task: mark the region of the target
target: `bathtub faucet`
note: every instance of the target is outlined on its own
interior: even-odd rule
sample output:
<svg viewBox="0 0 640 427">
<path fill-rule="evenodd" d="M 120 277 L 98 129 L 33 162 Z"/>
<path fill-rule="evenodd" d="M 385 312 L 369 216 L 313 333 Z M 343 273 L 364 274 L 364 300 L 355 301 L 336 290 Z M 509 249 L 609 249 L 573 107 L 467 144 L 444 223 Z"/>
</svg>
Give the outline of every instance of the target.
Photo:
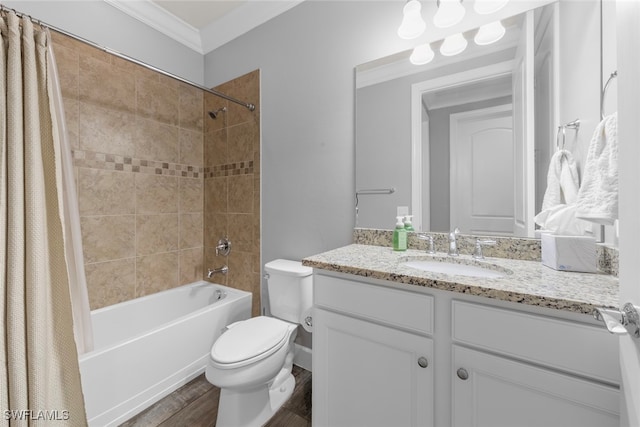
<svg viewBox="0 0 640 427">
<path fill-rule="evenodd" d="M 228 273 L 228 266 L 225 265 L 220 268 L 216 269 L 208 269 L 207 278 L 211 278 L 213 275 L 217 273 L 226 274 Z"/>
</svg>

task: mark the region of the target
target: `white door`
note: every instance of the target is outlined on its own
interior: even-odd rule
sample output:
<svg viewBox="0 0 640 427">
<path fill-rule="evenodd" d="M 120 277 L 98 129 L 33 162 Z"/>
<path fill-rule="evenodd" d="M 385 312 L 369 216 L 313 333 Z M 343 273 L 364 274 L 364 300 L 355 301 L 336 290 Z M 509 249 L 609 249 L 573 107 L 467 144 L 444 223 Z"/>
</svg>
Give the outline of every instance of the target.
<svg viewBox="0 0 640 427">
<path fill-rule="evenodd" d="M 617 12 L 618 109 L 619 172 L 620 204 L 619 216 L 620 220 L 620 236 L 619 240 L 620 258 L 620 304 L 629 302 L 640 306 L 640 222 L 638 214 L 640 210 L 640 192 L 638 188 L 640 181 L 640 122 L 640 87 L 637 82 L 640 75 L 640 2 L 618 1 L 616 5 Z M 621 413 L 621 426 L 640 426 L 640 339 L 625 335 L 620 337 L 620 359 L 623 395 Z"/>
<path fill-rule="evenodd" d="M 462 233 L 469 234 L 514 235 L 514 144 L 512 128 L 512 105 L 508 104 L 501 106 L 488 108 L 450 115 L 450 156 L 451 160 L 450 223 L 452 228 L 458 227 Z"/>
<path fill-rule="evenodd" d="M 535 127 L 534 114 L 534 11 L 528 11 L 525 15 L 521 36 L 514 61 L 514 65 L 512 77 L 513 97 L 513 126 L 515 146 L 514 151 L 516 169 L 515 178 L 515 209 L 514 235 L 521 237 L 529 237 L 534 235 L 535 188 L 534 139 L 534 131 Z"/>
</svg>

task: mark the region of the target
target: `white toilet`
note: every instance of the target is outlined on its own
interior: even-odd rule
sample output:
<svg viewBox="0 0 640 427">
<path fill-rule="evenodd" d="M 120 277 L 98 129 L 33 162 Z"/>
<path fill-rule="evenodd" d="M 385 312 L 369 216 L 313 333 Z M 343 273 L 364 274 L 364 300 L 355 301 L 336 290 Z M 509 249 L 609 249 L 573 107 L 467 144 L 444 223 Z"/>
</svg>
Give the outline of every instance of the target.
<svg viewBox="0 0 640 427">
<path fill-rule="evenodd" d="M 216 427 L 256 427 L 264 425 L 291 395 L 295 385 L 295 381 L 291 373 L 294 355 L 294 341 L 296 337 L 298 324 L 304 322 L 310 314 L 312 306 L 312 268 L 304 266 L 299 262 L 279 259 L 265 264 L 270 307 L 272 317 L 261 316 L 234 323 L 214 342 L 205 374 L 208 381 L 221 389 Z"/>
</svg>

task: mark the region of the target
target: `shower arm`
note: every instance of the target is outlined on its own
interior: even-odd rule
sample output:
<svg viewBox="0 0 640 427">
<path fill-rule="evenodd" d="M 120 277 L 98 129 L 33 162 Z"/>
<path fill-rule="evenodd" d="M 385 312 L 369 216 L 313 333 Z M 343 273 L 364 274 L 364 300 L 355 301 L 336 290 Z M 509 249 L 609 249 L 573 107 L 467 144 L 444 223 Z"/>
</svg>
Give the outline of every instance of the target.
<svg viewBox="0 0 640 427">
<path fill-rule="evenodd" d="M 33 18 L 29 15 L 17 11 L 0 4 L 0 11 L 11 11 L 21 18 L 28 18 L 34 23 L 89 45 L 95 48 L 141 66 L 150 70 L 161 74 L 165 76 L 179 81 L 190 86 L 200 89 L 215 96 L 222 98 L 245 107 L 250 111 L 254 111 L 256 107 L 253 103 L 248 103 L 237 99 L 216 90 L 207 88 L 203 86 L 178 76 L 119 52 L 109 48 L 105 47 L 62 29 Z"/>
</svg>

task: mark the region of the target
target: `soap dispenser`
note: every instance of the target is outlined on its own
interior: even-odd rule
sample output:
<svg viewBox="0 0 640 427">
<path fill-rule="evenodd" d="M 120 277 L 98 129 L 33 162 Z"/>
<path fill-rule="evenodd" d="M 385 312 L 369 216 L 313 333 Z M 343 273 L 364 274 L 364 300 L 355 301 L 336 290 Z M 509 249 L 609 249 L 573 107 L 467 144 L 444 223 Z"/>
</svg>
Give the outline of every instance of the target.
<svg viewBox="0 0 640 427">
<path fill-rule="evenodd" d="M 398 216 L 395 228 L 393 234 L 393 251 L 407 251 L 407 232 L 405 228 L 404 224 L 402 220 L 403 216 Z"/>
<path fill-rule="evenodd" d="M 404 227 L 406 231 L 415 231 L 413 226 L 412 223 L 412 219 L 413 215 L 406 215 L 404 218 Z"/>
</svg>

